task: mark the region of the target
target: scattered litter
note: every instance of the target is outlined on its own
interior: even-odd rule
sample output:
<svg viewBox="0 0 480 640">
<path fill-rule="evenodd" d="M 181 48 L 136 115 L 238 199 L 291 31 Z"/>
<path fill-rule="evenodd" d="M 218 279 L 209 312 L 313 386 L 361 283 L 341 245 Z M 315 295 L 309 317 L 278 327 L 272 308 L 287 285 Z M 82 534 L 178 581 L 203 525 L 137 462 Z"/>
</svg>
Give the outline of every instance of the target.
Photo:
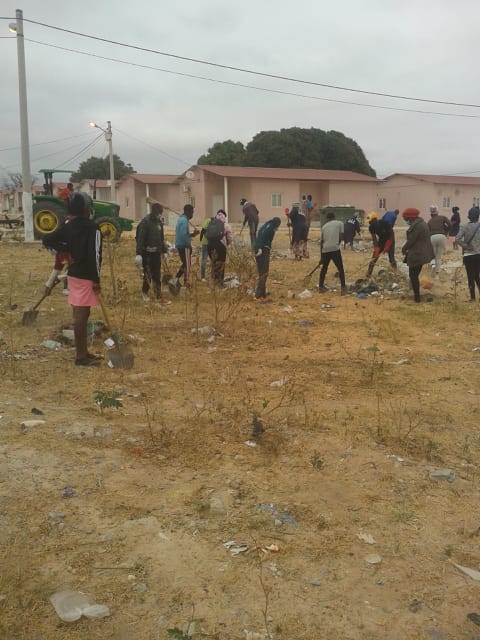
<svg viewBox="0 0 480 640">
<path fill-rule="evenodd" d="M 476 581 L 480 581 L 480 572 L 476 570 L 467 567 L 454 563 L 452 564 L 459 570 Z"/>
<path fill-rule="evenodd" d="M 330 309 L 334 308 L 334 306 L 330 304 L 326 303 L 323 303 L 321 306 L 322 309 Z"/>
<path fill-rule="evenodd" d="M 422 280 L 421 279 L 420 284 L 423 289 L 430 290 L 434 287 L 434 283 L 430 281 L 426 280 Z"/>
<path fill-rule="evenodd" d="M 113 339 L 111 338 L 109 338 L 104 341 L 104 345 L 109 348 L 111 348 L 115 346 L 115 343 Z M 110 361 L 108 364 L 113 367 L 113 365 Z"/>
<path fill-rule="evenodd" d="M 246 440 L 244 444 L 250 447 L 256 447 L 257 445 L 257 443 L 253 441 L 249 440 Z"/>
<path fill-rule="evenodd" d="M 62 331 L 62 335 L 67 341 L 74 342 L 75 338 L 74 335 L 74 331 L 71 329 L 63 329 Z"/>
<path fill-rule="evenodd" d="M 306 327 L 313 326 L 314 324 L 314 322 L 310 320 L 299 320 L 298 324 L 301 326 Z"/>
<path fill-rule="evenodd" d="M 300 299 L 308 299 L 312 297 L 312 293 L 307 289 L 306 289 L 297 295 L 297 297 Z"/>
<path fill-rule="evenodd" d="M 474 347 L 472 350 L 472 352 L 479 352 L 480 350 L 480 346 L 476 346 L 478 347 Z"/>
<path fill-rule="evenodd" d="M 257 549 L 258 552 L 266 554 L 271 553 L 278 553 L 283 551 L 283 548 L 276 544 L 268 544 L 270 545 L 262 546 L 258 546 Z"/>
<path fill-rule="evenodd" d="M 456 475 L 454 470 L 450 469 L 438 469 L 431 472 L 429 476 L 430 480 L 439 480 L 444 479 L 451 483 L 455 480 Z"/>
<path fill-rule="evenodd" d="M 319 587 L 321 586 L 321 581 L 319 580 L 314 580 L 310 581 L 310 583 L 312 586 Z"/>
<path fill-rule="evenodd" d="M 62 346 L 60 342 L 53 340 L 46 340 L 41 343 L 41 346 L 53 350 L 59 350 Z"/>
<path fill-rule="evenodd" d="M 398 462 L 404 462 L 404 458 L 401 457 L 394 454 L 387 454 L 387 458 L 393 459 Z"/>
<path fill-rule="evenodd" d="M 368 295 L 362 292 L 360 293 L 354 294 L 357 298 L 361 299 L 365 299 L 367 296 Z"/>
<path fill-rule="evenodd" d="M 261 632 L 257 632 L 251 631 L 244 629 L 245 639 L 246 640 L 269 640 L 271 639 L 271 635 L 267 633 Z"/>
<path fill-rule="evenodd" d="M 294 292 L 290 290 L 288 290 L 287 294 L 287 298 L 290 299 L 294 298 L 295 296 Z"/>
<path fill-rule="evenodd" d="M 35 415 L 44 415 L 44 412 L 41 410 L 34 407 L 33 409 L 32 407 L 31 413 Z"/>
<path fill-rule="evenodd" d="M 265 433 L 265 426 L 263 422 L 256 416 L 254 416 L 252 422 L 252 437 L 254 438 L 259 437 L 264 431 Z"/>
<path fill-rule="evenodd" d="M 225 279 L 224 282 L 224 286 L 227 288 L 237 288 L 241 285 L 240 281 L 236 278 L 231 278 L 233 279 Z"/>
<path fill-rule="evenodd" d="M 100 619 L 110 615 L 110 610 L 106 605 L 92 604 L 84 593 L 66 590 L 57 592 L 50 596 L 50 601 L 61 620 L 65 622 L 73 622 L 79 619 L 84 615 L 88 618 L 95 619 Z"/>
<path fill-rule="evenodd" d="M 395 282 L 391 284 L 391 289 L 392 291 L 396 289 L 400 286 L 398 283 Z"/>
<path fill-rule="evenodd" d="M 466 392 L 472 395 L 475 395 L 476 393 L 477 392 L 473 389 L 469 390 Z"/>
<path fill-rule="evenodd" d="M 382 557 L 376 554 L 372 554 L 365 557 L 365 561 L 370 565 L 374 565 L 379 564 L 382 562 Z"/>
<path fill-rule="evenodd" d="M 74 488 L 70 486 L 66 486 L 63 491 L 63 497 L 66 498 L 70 498 L 75 496 L 76 494 L 75 490 Z"/>
<path fill-rule="evenodd" d="M 191 329 L 191 333 L 195 334 L 206 335 L 210 334 L 210 335 L 215 333 L 215 327 L 207 325 L 208 326 L 199 327 L 197 328 L 195 327 Z"/>
<path fill-rule="evenodd" d="M 397 365 L 410 364 L 410 360 L 407 358 L 405 358 L 403 359 L 389 363 L 392 365 Z"/>
<path fill-rule="evenodd" d="M 288 377 L 283 377 L 282 379 L 276 380 L 271 383 L 270 382 L 270 387 L 281 387 L 285 385 L 288 381 L 289 380 Z"/>
<path fill-rule="evenodd" d="M 473 622 L 475 625 L 480 626 L 480 615 L 476 613 L 471 613 L 467 614 L 467 619 Z"/>
<path fill-rule="evenodd" d="M 223 545 L 229 552 L 233 556 L 237 556 L 242 553 L 246 553 L 249 549 L 248 545 L 244 543 L 238 543 L 233 540 L 224 543 Z"/>
<path fill-rule="evenodd" d="M 269 503 L 265 504 L 261 504 L 257 505 L 257 509 L 261 511 L 265 511 L 270 513 L 271 515 L 275 517 L 275 524 L 278 525 L 288 524 L 293 527 L 297 527 L 297 522 L 294 516 L 290 514 L 286 513 L 279 513 L 273 504 Z"/>
<path fill-rule="evenodd" d="M 40 426 L 44 424 L 45 424 L 45 420 L 39 419 L 35 420 L 26 420 L 21 423 L 21 427 L 26 428 L 32 428 Z"/>
<path fill-rule="evenodd" d="M 362 531 L 360 531 L 357 535 L 358 539 L 359 539 L 364 542 L 371 545 L 375 544 L 375 540 L 372 535 L 369 534 Z"/>
<path fill-rule="evenodd" d="M 211 343 L 210 344 L 215 342 L 215 335 L 210 335 L 207 339 L 207 343 Z"/>
</svg>

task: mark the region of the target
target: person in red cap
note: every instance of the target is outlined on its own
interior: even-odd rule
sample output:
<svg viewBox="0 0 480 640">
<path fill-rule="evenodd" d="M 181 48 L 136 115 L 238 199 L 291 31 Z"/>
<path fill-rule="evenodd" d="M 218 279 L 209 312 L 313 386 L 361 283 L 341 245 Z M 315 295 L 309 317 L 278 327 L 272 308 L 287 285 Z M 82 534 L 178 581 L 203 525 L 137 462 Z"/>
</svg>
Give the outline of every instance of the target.
<svg viewBox="0 0 480 640">
<path fill-rule="evenodd" d="M 432 244 L 430 238 L 430 232 L 427 223 L 420 216 L 419 210 L 415 208 L 408 208 L 403 211 L 402 217 L 410 227 L 407 230 L 407 239 L 402 248 L 402 253 L 405 257 L 404 262 L 408 265 L 410 282 L 414 293 L 414 302 L 420 302 L 420 289 L 419 276 L 424 264 L 428 264 L 433 259 L 434 255 Z"/>
</svg>

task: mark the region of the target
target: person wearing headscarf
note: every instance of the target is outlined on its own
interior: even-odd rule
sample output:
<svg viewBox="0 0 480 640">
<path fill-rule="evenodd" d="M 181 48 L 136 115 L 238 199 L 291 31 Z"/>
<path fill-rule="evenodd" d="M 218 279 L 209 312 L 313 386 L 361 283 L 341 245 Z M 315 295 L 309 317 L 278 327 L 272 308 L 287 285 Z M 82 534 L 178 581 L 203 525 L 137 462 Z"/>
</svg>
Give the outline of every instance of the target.
<svg viewBox="0 0 480 640">
<path fill-rule="evenodd" d="M 213 284 L 220 287 L 224 287 L 224 278 L 227 253 L 227 248 L 232 242 L 233 235 L 231 227 L 227 221 L 227 215 L 224 209 L 219 209 L 208 226 L 206 232 L 208 254 L 212 264 L 212 268 Z"/>
<path fill-rule="evenodd" d="M 426 223 L 420 216 L 419 210 L 415 208 L 408 208 L 403 211 L 402 217 L 408 225 L 406 241 L 402 248 L 402 254 L 405 256 L 404 261 L 408 266 L 409 270 L 409 276 L 414 295 L 414 300 L 417 304 L 421 301 L 420 296 L 420 285 L 419 278 L 423 265 L 428 263 L 432 260 L 434 256 L 429 229 Z"/>
</svg>

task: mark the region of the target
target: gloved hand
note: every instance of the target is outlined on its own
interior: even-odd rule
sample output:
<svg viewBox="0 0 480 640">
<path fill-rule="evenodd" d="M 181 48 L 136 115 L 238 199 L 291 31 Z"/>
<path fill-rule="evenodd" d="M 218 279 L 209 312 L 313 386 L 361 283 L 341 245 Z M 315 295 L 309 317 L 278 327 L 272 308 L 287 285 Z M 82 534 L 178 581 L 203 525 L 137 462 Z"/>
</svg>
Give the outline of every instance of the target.
<svg viewBox="0 0 480 640">
<path fill-rule="evenodd" d="M 262 255 L 263 251 L 264 250 L 260 249 L 256 252 L 256 257 L 258 257 Z"/>
<path fill-rule="evenodd" d="M 136 255 L 134 261 L 136 266 L 142 266 L 143 262 L 143 259 L 141 255 Z"/>
</svg>

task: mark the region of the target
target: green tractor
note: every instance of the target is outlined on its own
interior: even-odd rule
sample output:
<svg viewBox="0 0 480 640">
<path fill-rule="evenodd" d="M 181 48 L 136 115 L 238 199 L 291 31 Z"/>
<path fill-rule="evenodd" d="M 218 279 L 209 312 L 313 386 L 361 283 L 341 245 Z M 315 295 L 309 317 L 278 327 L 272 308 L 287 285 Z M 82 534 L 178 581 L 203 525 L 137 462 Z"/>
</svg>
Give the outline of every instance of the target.
<svg viewBox="0 0 480 640">
<path fill-rule="evenodd" d="M 34 235 L 36 239 L 40 239 L 56 230 L 63 221 L 67 214 L 67 208 L 62 198 L 53 195 L 53 172 L 72 174 L 72 171 L 57 171 L 49 169 L 40 170 L 44 175 L 44 195 L 35 195 L 33 203 L 33 217 Z M 131 220 L 119 216 L 120 207 L 117 203 L 95 200 L 95 186 L 93 205 L 94 217 L 101 231 L 103 239 L 107 241 L 118 241 L 123 231 L 130 231 L 133 226 Z"/>
</svg>

